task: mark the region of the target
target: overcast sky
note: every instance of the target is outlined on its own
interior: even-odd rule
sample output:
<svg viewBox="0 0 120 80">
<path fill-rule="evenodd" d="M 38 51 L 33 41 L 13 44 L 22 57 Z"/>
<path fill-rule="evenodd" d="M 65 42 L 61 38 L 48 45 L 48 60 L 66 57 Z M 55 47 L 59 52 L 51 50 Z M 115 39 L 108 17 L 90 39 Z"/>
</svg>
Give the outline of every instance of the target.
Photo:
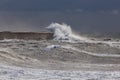
<svg viewBox="0 0 120 80">
<path fill-rule="evenodd" d="M 58 10 L 56 11 L 62 10 L 66 10 L 71 9 L 69 10 L 78 9 L 82 9 L 90 11 L 108 10 L 120 10 L 120 0 L 0 0 L 0 10 L 19 11 L 42 11 L 40 10 L 46 11 L 44 10 L 48 11 L 52 11 L 51 10 L 55 11 Z"/>
<path fill-rule="evenodd" d="M 120 22 L 119 24 L 120 18 L 120 0 L 0 0 L 0 30 L 8 30 L 19 31 L 24 29 L 25 30 L 32 30 L 36 31 L 42 27 L 40 26 L 45 26 L 52 22 L 64 22 L 73 26 L 73 29 L 75 26 L 75 29 L 85 31 L 100 31 L 115 31 L 119 32 Z M 23 26 L 25 27 L 22 27 Z"/>
</svg>

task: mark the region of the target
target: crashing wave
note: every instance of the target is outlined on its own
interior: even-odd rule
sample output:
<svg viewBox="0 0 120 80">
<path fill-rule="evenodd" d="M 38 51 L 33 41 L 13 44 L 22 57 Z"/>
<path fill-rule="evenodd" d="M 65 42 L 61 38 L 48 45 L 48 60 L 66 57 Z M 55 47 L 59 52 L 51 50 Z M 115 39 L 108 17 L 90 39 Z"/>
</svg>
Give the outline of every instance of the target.
<svg viewBox="0 0 120 80">
<path fill-rule="evenodd" d="M 95 44 L 100 43 L 106 44 L 112 47 L 119 48 L 120 48 L 120 42 L 112 41 L 107 42 L 109 41 L 99 41 L 91 40 L 87 38 L 83 37 L 79 35 L 77 35 L 72 31 L 71 26 L 68 25 L 63 23 L 64 24 L 55 23 L 50 24 L 47 28 L 49 30 L 53 32 L 54 34 L 54 40 L 66 42 L 77 43 L 81 42 L 92 43 L 97 43 Z"/>
<path fill-rule="evenodd" d="M 54 34 L 54 40 L 68 41 L 71 42 L 82 41 L 86 41 L 87 39 L 83 37 L 79 36 L 74 33 L 73 32 L 70 26 L 64 23 L 62 24 L 57 23 L 53 23 L 51 24 L 46 28 L 49 30 L 53 32 Z"/>
</svg>

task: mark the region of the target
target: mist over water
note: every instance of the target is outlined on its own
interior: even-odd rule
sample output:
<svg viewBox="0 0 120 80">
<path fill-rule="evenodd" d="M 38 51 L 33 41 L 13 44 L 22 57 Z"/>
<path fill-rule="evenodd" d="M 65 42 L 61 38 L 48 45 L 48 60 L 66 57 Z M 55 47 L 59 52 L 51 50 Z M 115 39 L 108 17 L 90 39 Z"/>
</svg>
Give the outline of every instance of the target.
<svg viewBox="0 0 120 80">
<path fill-rule="evenodd" d="M 93 32 L 109 33 L 119 33 L 119 29 L 120 23 L 119 24 L 120 19 L 120 15 L 105 14 L 95 13 L 85 13 L 71 12 L 51 11 L 39 11 L 34 12 L 29 11 L 19 12 L 12 11 L 10 12 L 0 11 L 0 31 L 31 31 L 35 32 L 46 31 L 46 27 L 52 23 L 52 22 L 63 23 L 69 24 L 72 28 L 74 30 L 78 32 L 88 32 L 95 33 Z"/>
</svg>

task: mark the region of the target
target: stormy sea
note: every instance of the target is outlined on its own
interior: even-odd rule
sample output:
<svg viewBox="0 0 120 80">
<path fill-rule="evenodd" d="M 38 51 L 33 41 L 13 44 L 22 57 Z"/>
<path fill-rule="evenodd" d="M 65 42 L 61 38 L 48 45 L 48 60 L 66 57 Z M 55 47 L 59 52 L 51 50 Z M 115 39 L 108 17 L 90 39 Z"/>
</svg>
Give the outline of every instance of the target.
<svg viewBox="0 0 120 80">
<path fill-rule="evenodd" d="M 0 79 L 3 80 L 119 80 L 120 78 L 120 41 L 118 37 L 117 38 L 110 36 L 112 37 L 98 36 L 98 37 L 87 35 L 82 35 L 78 33 L 73 30 L 72 29 L 70 25 L 63 23 L 62 24 L 54 22 L 45 28 L 49 32 L 45 33 L 38 33 L 43 35 L 39 36 L 45 38 L 35 38 L 40 35 L 37 34 L 33 36 L 31 33 L 28 33 L 29 36 L 25 36 L 25 32 L 23 33 L 15 33 L 11 36 L 12 35 L 7 36 L 6 33 L 11 33 L 9 32 L 5 32 L 1 33 L 3 36 L 0 35 L 1 40 L 0 41 Z M 47 33 L 51 34 L 52 36 L 48 35 Z M 16 35 L 15 37 L 13 36 Z"/>
</svg>

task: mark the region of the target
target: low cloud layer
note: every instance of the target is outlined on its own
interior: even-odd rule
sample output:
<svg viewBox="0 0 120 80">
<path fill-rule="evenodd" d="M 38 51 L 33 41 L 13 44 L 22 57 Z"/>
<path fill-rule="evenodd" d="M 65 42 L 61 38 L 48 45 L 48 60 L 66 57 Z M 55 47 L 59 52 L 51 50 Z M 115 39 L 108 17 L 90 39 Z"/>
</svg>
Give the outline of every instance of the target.
<svg viewBox="0 0 120 80">
<path fill-rule="evenodd" d="M 80 13 L 76 12 L 72 13 L 64 12 L 51 12 L 47 11 L 49 12 L 1 12 L 0 15 L 0 31 L 37 31 L 37 32 L 46 30 L 46 28 L 44 27 L 46 27 L 53 22 L 61 23 L 65 23 L 69 25 L 71 25 L 71 27 L 75 30 L 79 31 L 80 32 L 119 32 L 120 30 L 120 26 L 119 28 L 120 24 L 119 22 L 120 20 L 120 14 L 115 15 L 111 14 L 105 14 L 101 13 L 103 14 L 97 13 Z"/>
</svg>

